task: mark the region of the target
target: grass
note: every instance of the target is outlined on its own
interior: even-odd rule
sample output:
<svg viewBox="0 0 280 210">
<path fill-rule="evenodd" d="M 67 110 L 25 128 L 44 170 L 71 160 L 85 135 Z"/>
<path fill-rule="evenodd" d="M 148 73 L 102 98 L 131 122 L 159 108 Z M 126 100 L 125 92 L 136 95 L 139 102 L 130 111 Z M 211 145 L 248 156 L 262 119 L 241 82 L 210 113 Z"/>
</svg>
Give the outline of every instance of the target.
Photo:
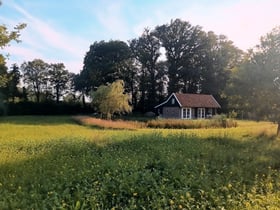
<svg viewBox="0 0 280 210">
<path fill-rule="evenodd" d="M 252 122 L 238 121 L 238 128 L 218 129 L 193 129 L 189 130 L 175 129 L 147 129 L 127 130 L 97 129 L 87 126 L 76 124 L 71 117 L 10 117 L 0 118 L 0 209 L 280 209 L 280 141 L 274 135 L 276 128 L 274 124 L 267 122 Z"/>
</svg>

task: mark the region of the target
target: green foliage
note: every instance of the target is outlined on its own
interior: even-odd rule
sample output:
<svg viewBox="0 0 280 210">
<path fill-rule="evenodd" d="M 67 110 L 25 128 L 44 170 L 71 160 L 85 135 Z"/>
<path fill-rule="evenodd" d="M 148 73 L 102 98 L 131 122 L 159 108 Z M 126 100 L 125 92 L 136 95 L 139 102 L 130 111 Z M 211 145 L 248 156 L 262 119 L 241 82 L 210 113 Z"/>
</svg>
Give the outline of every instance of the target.
<svg viewBox="0 0 280 210">
<path fill-rule="evenodd" d="M 88 90 L 94 90 L 101 85 L 107 85 L 108 83 L 112 83 L 119 79 L 124 79 L 124 73 L 127 67 L 127 62 L 131 56 L 130 51 L 128 46 L 125 42 L 121 41 L 110 41 L 108 42 L 102 41 L 100 42 L 96 42 L 90 46 L 90 50 L 86 54 L 84 61 L 84 65 L 80 75 L 82 79 L 88 81 L 83 84 L 81 88 L 84 88 Z"/>
<path fill-rule="evenodd" d="M 0 26 L 0 49 L 2 49 L 9 45 L 10 42 L 14 40 L 14 41 L 19 42 L 20 42 L 19 38 L 20 34 L 20 31 L 26 27 L 26 24 L 20 24 L 16 26 L 15 26 L 13 31 L 9 31 L 6 25 L 2 24 Z M 5 58 L 1 53 L 0 56 L 0 65 L 5 65 Z M 1 82 L 1 76 L 0 78 L 0 84 Z M 1 7 L 1 3 L 0 1 L 0 5 Z"/>
<path fill-rule="evenodd" d="M 101 85 L 96 91 L 92 93 L 92 99 L 93 99 L 92 103 L 96 106 L 98 110 L 102 115 L 104 117 L 108 119 L 111 119 L 112 115 L 115 114 L 119 114 L 128 113 L 132 110 L 130 105 L 129 104 L 129 95 L 124 93 L 124 85 L 123 81 L 119 80 L 107 86 Z"/>
<path fill-rule="evenodd" d="M 221 133 L 211 136 L 211 129 L 205 129 L 206 134 L 205 138 L 197 137 L 202 131 L 190 134 L 182 131 L 175 133 L 170 130 L 166 133 L 152 130 L 134 131 L 123 131 L 97 130 L 73 124 L 69 117 L 9 117 L 0 119 L 1 144 L 0 163 L 0 209 L 276 209 L 280 208 L 279 200 L 280 184 L 279 168 L 280 164 L 280 145 L 278 140 L 272 140 L 265 135 L 259 136 L 254 136 L 250 133 L 252 129 L 261 130 L 266 124 L 251 123 L 253 127 L 248 127 L 246 132 L 241 135 L 239 130 L 234 136 L 235 129 L 228 130 L 228 137 Z"/>
<path fill-rule="evenodd" d="M 166 24 L 159 26 L 155 27 L 155 33 L 162 43 L 162 46 L 165 48 L 168 65 L 168 70 L 169 86 L 168 90 L 169 94 L 180 91 L 182 89 L 182 82 L 186 82 L 183 85 L 187 86 L 187 80 L 191 83 L 189 85 L 190 87 L 193 80 L 197 80 L 197 73 L 193 67 L 197 64 L 196 54 L 199 49 L 201 44 L 201 40 L 200 38 L 204 33 L 199 26 L 192 26 L 189 22 L 183 21 L 179 19 L 174 19 L 176 20 L 171 20 L 170 24 Z M 181 71 L 190 71 L 193 70 L 193 74 L 189 73 L 183 75 Z M 187 76 L 192 76 L 192 81 L 188 80 Z M 180 80 L 184 77 L 184 81 Z"/>
<path fill-rule="evenodd" d="M 29 92 L 34 95 L 36 99 L 36 103 L 41 101 L 40 95 L 41 96 L 44 91 L 46 92 L 48 77 L 47 77 L 49 65 L 42 60 L 40 59 L 35 59 L 32 61 L 24 62 L 21 66 L 22 72 L 23 70 L 24 82 L 27 84 Z"/>
<path fill-rule="evenodd" d="M 61 97 L 62 97 L 64 92 L 66 92 L 67 83 L 69 82 L 70 78 L 70 73 L 65 68 L 64 64 L 62 63 L 58 63 L 56 64 L 51 64 L 49 68 L 50 68 L 48 72 L 50 84 L 53 88 L 54 89 L 55 99 L 57 103 L 59 102 L 60 98 Z"/>
<path fill-rule="evenodd" d="M 232 77 L 228 85 L 227 92 L 230 108 L 238 111 L 240 115 L 244 113 L 244 115 L 253 119 L 262 119 L 275 121 L 279 121 L 280 111 L 280 98 L 279 83 L 280 63 L 279 59 L 280 55 L 280 28 L 276 28 L 261 39 L 261 44 L 254 50 L 249 51 L 240 66 L 233 72 Z"/>
<path fill-rule="evenodd" d="M 163 80 L 163 72 L 164 68 L 160 68 L 158 64 L 158 59 L 161 55 L 160 50 L 161 45 L 159 40 L 154 33 L 149 31 L 149 29 L 145 29 L 143 35 L 137 39 L 130 40 L 130 48 L 134 56 L 141 66 L 139 70 L 140 75 L 139 82 L 139 91 L 141 95 L 140 98 L 139 103 L 141 107 L 141 111 L 145 112 L 145 111 L 154 109 L 152 108 L 160 102 L 157 99 L 157 91 L 162 92 L 161 88 Z"/>
<path fill-rule="evenodd" d="M 8 88 L 7 90 L 9 80 L 9 76 L 8 73 L 6 65 L 5 67 L 5 62 L 4 64 L 0 64 L 0 93 L 1 93 L 6 96 L 7 96 L 7 92 Z M 0 56 L 1 58 L 1 54 Z"/>
<path fill-rule="evenodd" d="M 11 68 L 11 70 L 8 75 L 9 75 L 9 79 L 8 88 L 9 89 L 8 93 L 9 99 L 10 97 L 12 101 L 16 101 L 15 100 L 16 97 L 20 97 L 21 95 L 19 91 L 19 90 L 18 86 L 20 82 L 21 76 L 19 69 L 19 67 L 15 64 L 13 64 Z"/>
<path fill-rule="evenodd" d="M 0 25 L 0 48 L 2 49 L 8 45 L 12 40 L 19 42 L 20 31 L 26 27 L 26 24 L 20 24 L 16 26 L 13 31 L 8 31 L 8 28 L 4 25 Z"/>
<path fill-rule="evenodd" d="M 193 26 L 188 22 L 176 19 L 171 21 L 170 23 L 155 27 L 155 33 L 161 42 L 166 51 L 166 55 L 168 66 L 168 71 L 169 85 L 168 90 L 169 94 L 175 92 L 181 91 L 187 93 L 195 93 L 199 92 L 208 93 L 220 96 L 230 75 L 230 70 L 240 61 L 242 51 L 238 49 L 234 46 L 232 41 L 228 40 L 225 35 L 217 35 L 212 32 L 205 33 L 200 26 Z"/>
<path fill-rule="evenodd" d="M 202 68 L 201 77 L 201 89 L 202 93 L 211 94 L 220 97 L 223 92 L 230 77 L 232 69 L 238 65 L 241 61 L 242 57 L 242 51 L 233 45 L 233 42 L 229 40 L 226 36 L 222 35 L 217 35 L 212 32 L 208 32 L 206 36 L 206 45 L 200 54 L 202 62 L 198 64 Z"/>
</svg>

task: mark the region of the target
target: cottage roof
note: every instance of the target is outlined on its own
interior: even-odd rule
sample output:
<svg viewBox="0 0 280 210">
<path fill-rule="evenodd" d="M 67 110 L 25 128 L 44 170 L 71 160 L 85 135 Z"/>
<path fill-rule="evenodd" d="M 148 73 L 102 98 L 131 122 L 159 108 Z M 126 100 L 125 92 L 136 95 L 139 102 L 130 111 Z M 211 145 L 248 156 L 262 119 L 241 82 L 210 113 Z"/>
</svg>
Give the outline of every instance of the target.
<svg viewBox="0 0 280 210">
<path fill-rule="evenodd" d="M 176 93 L 173 95 L 175 95 L 177 99 L 180 103 L 182 107 L 197 107 L 214 108 L 222 108 L 212 95 L 198 94 L 188 94 Z"/>
<path fill-rule="evenodd" d="M 160 104 L 155 107 L 156 108 L 157 108 L 167 103 L 171 98 L 173 96 L 175 97 L 180 107 L 194 107 L 200 108 L 198 107 L 211 108 L 221 108 L 220 104 L 218 103 L 212 95 L 200 94 L 190 94 L 176 93 L 172 93 L 167 100 Z"/>
</svg>

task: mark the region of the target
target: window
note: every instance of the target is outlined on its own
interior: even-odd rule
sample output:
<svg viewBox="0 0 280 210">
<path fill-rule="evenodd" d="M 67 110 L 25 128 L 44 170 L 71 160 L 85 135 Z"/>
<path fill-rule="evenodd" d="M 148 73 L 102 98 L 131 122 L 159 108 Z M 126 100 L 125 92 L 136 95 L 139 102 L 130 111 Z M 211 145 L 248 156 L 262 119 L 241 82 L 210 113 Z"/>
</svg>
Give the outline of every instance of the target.
<svg viewBox="0 0 280 210">
<path fill-rule="evenodd" d="M 174 104 L 175 104 L 175 100 L 176 99 L 172 98 L 171 103 Z"/>
<path fill-rule="evenodd" d="M 205 108 L 198 108 L 197 117 L 200 118 L 205 118 Z"/>
<path fill-rule="evenodd" d="M 185 119 L 191 119 L 191 108 L 183 108 L 182 111 L 182 118 Z"/>
<path fill-rule="evenodd" d="M 213 113 L 213 112 L 212 108 L 209 108 L 207 114 L 207 116 L 205 117 L 211 118 Z"/>
</svg>

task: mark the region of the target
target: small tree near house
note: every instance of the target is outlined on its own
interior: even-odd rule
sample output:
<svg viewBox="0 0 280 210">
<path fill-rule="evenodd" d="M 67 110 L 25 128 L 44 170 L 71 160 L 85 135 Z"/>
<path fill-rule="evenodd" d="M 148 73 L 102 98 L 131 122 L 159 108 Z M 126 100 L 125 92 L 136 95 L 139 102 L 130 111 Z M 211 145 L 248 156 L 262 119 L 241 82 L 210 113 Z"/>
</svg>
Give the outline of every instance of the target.
<svg viewBox="0 0 280 210">
<path fill-rule="evenodd" d="M 97 109 L 101 114 L 102 118 L 111 119 L 114 113 L 115 114 L 119 114 L 128 113 L 132 111 L 132 109 L 130 105 L 129 104 L 129 95 L 124 93 L 124 83 L 122 80 L 118 80 L 107 86 L 103 85 L 102 85 L 95 91 L 91 93 L 92 99 L 92 103 Z"/>
</svg>

